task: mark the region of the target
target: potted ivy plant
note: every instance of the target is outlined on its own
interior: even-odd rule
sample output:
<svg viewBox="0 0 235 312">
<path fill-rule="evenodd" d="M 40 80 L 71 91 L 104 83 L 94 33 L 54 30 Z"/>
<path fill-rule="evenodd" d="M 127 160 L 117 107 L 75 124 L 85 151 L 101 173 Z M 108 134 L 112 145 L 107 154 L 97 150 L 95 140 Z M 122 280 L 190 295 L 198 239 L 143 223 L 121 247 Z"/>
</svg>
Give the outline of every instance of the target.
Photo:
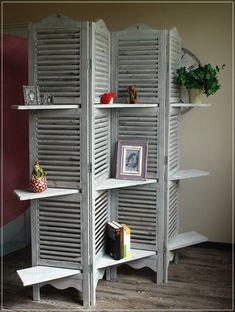
<svg viewBox="0 0 235 312">
<path fill-rule="evenodd" d="M 225 64 L 220 68 L 217 66 L 213 67 L 210 63 L 205 65 L 199 65 L 195 68 L 191 70 L 187 71 L 185 67 L 181 67 L 177 69 L 176 74 L 177 74 L 176 79 L 176 83 L 187 88 L 189 93 L 189 97 L 190 103 L 201 103 L 201 95 L 204 94 L 208 97 L 216 93 L 220 89 L 220 85 L 218 81 L 218 74 L 220 69 L 224 68 Z"/>
</svg>

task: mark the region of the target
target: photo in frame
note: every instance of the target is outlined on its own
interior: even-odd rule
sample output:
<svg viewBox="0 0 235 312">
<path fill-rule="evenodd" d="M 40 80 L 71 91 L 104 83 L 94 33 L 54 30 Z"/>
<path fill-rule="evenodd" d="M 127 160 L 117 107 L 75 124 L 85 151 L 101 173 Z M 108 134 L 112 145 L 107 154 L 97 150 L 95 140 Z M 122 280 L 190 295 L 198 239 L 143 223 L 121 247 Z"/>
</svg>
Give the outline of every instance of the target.
<svg viewBox="0 0 235 312">
<path fill-rule="evenodd" d="M 146 180 L 147 169 L 147 165 L 148 145 L 147 141 L 139 140 L 119 140 L 117 144 L 117 154 L 116 177 L 117 179 L 136 180 Z"/>
<path fill-rule="evenodd" d="M 34 85 L 24 85 L 23 88 L 24 97 L 24 101 L 25 105 L 40 105 L 40 98 L 39 87 Z"/>
</svg>

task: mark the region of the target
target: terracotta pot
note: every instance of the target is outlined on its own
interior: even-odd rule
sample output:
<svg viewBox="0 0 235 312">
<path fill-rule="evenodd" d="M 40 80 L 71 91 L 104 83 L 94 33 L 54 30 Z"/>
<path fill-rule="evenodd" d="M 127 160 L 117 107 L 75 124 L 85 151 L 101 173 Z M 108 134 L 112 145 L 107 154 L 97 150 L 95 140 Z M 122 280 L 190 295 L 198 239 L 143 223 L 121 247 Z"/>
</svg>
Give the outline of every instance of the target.
<svg viewBox="0 0 235 312">
<path fill-rule="evenodd" d="M 203 90 L 199 89 L 188 89 L 189 101 L 190 103 L 197 104 L 201 104 L 202 102 L 202 98 Z"/>
</svg>

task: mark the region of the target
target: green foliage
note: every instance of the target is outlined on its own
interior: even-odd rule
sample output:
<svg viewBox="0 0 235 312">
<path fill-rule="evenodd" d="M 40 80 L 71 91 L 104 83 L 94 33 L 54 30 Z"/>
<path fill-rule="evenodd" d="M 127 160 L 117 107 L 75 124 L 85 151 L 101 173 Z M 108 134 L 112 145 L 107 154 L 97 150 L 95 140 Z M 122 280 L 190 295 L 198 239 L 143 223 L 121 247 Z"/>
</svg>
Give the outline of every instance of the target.
<svg viewBox="0 0 235 312">
<path fill-rule="evenodd" d="M 215 94 L 220 88 L 220 86 L 218 80 L 218 74 L 220 70 L 219 66 L 214 67 L 210 64 L 208 64 L 203 66 L 201 65 L 194 69 L 189 71 L 187 71 L 185 67 L 180 67 L 182 68 L 177 69 L 177 72 L 176 83 L 180 85 L 184 86 L 188 89 L 202 89 L 207 96 L 209 96 Z M 225 65 L 224 65 L 220 68 L 223 69 Z"/>
<path fill-rule="evenodd" d="M 32 174 L 32 176 L 34 176 L 38 178 L 40 178 L 46 176 L 47 174 L 40 165 L 38 161 L 37 160 L 34 164 Z"/>
</svg>

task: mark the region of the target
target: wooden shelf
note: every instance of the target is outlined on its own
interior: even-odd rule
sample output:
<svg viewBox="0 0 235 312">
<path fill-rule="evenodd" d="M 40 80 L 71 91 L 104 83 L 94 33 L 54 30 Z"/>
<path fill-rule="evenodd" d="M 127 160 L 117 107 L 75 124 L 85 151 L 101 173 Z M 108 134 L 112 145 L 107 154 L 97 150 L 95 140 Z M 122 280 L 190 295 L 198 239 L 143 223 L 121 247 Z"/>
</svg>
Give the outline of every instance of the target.
<svg viewBox="0 0 235 312">
<path fill-rule="evenodd" d="M 74 105 L 76 104 L 71 105 L 67 104 L 63 105 L 64 104 L 59 105 L 55 105 L 51 104 L 53 105 L 12 105 L 11 108 L 17 110 L 45 110 L 62 109 L 75 109 L 79 108 L 79 105 Z"/>
<path fill-rule="evenodd" d="M 178 235 L 173 239 L 169 241 L 169 250 L 174 250 L 185 247 L 208 241 L 208 238 L 203 235 L 193 231 L 188 232 L 182 233 Z"/>
<path fill-rule="evenodd" d="M 187 170 L 178 170 L 170 175 L 170 180 L 178 180 L 192 178 L 198 177 L 210 175 L 208 171 L 204 171 L 196 169 L 189 169 Z"/>
<path fill-rule="evenodd" d="M 14 192 L 19 199 L 22 200 L 31 200 L 43 198 L 58 196 L 74 194 L 78 193 L 79 191 L 75 189 L 71 189 L 53 188 L 48 188 L 43 192 L 39 193 L 35 193 L 31 190 L 27 189 L 23 190 L 14 190 Z"/>
<path fill-rule="evenodd" d="M 169 107 L 176 107 L 189 108 L 193 107 L 191 108 L 200 108 L 209 107 L 212 105 L 210 104 L 204 103 L 200 104 L 184 103 L 174 103 L 169 105 L 171 106 Z"/>
<path fill-rule="evenodd" d="M 143 185 L 148 184 L 155 183 L 158 181 L 155 179 L 147 179 L 143 181 L 129 180 L 124 180 L 120 179 L 110 178 L 100 183 L 96 186 L 96 190 L 98 191 L 110 189 L 121 188 L 133 186 Z"/>
<path fill-rule="evenodd" d="M 103 109 L 121 108 L 150 108 L 159 107 L 159 104 L 155 103 L 156 104 L 129 104 L 121 103 L 105 104 L 101 104 L 95 103 L 94 107 L 96 108 Z"/>
<path fill-rule="evenodd" d="M 111 266 L 115 266 L 118 265 L 132 261 L 156 255 L 156 252 L 154 251 L 139 250 L 135 249 L 131 249 L 131 257 L 125 258 L 119 260 L 115 260 L 108 255 L 107 254 L 103 255 L 99 261 L 98 262 L 96 268 L 99 269 Z"/>
<path fill-rule="evenodd" d="M 17 272 L 20 277 L 22 281 L 24 286 L 38 284 L 49 281 L 61 278 L 75 275 L 81 273 L 81 271 L 80 270 L 70 269 L 59 268 L 55 267 L 39 266 L 18 270 Z"/>
</svg>

